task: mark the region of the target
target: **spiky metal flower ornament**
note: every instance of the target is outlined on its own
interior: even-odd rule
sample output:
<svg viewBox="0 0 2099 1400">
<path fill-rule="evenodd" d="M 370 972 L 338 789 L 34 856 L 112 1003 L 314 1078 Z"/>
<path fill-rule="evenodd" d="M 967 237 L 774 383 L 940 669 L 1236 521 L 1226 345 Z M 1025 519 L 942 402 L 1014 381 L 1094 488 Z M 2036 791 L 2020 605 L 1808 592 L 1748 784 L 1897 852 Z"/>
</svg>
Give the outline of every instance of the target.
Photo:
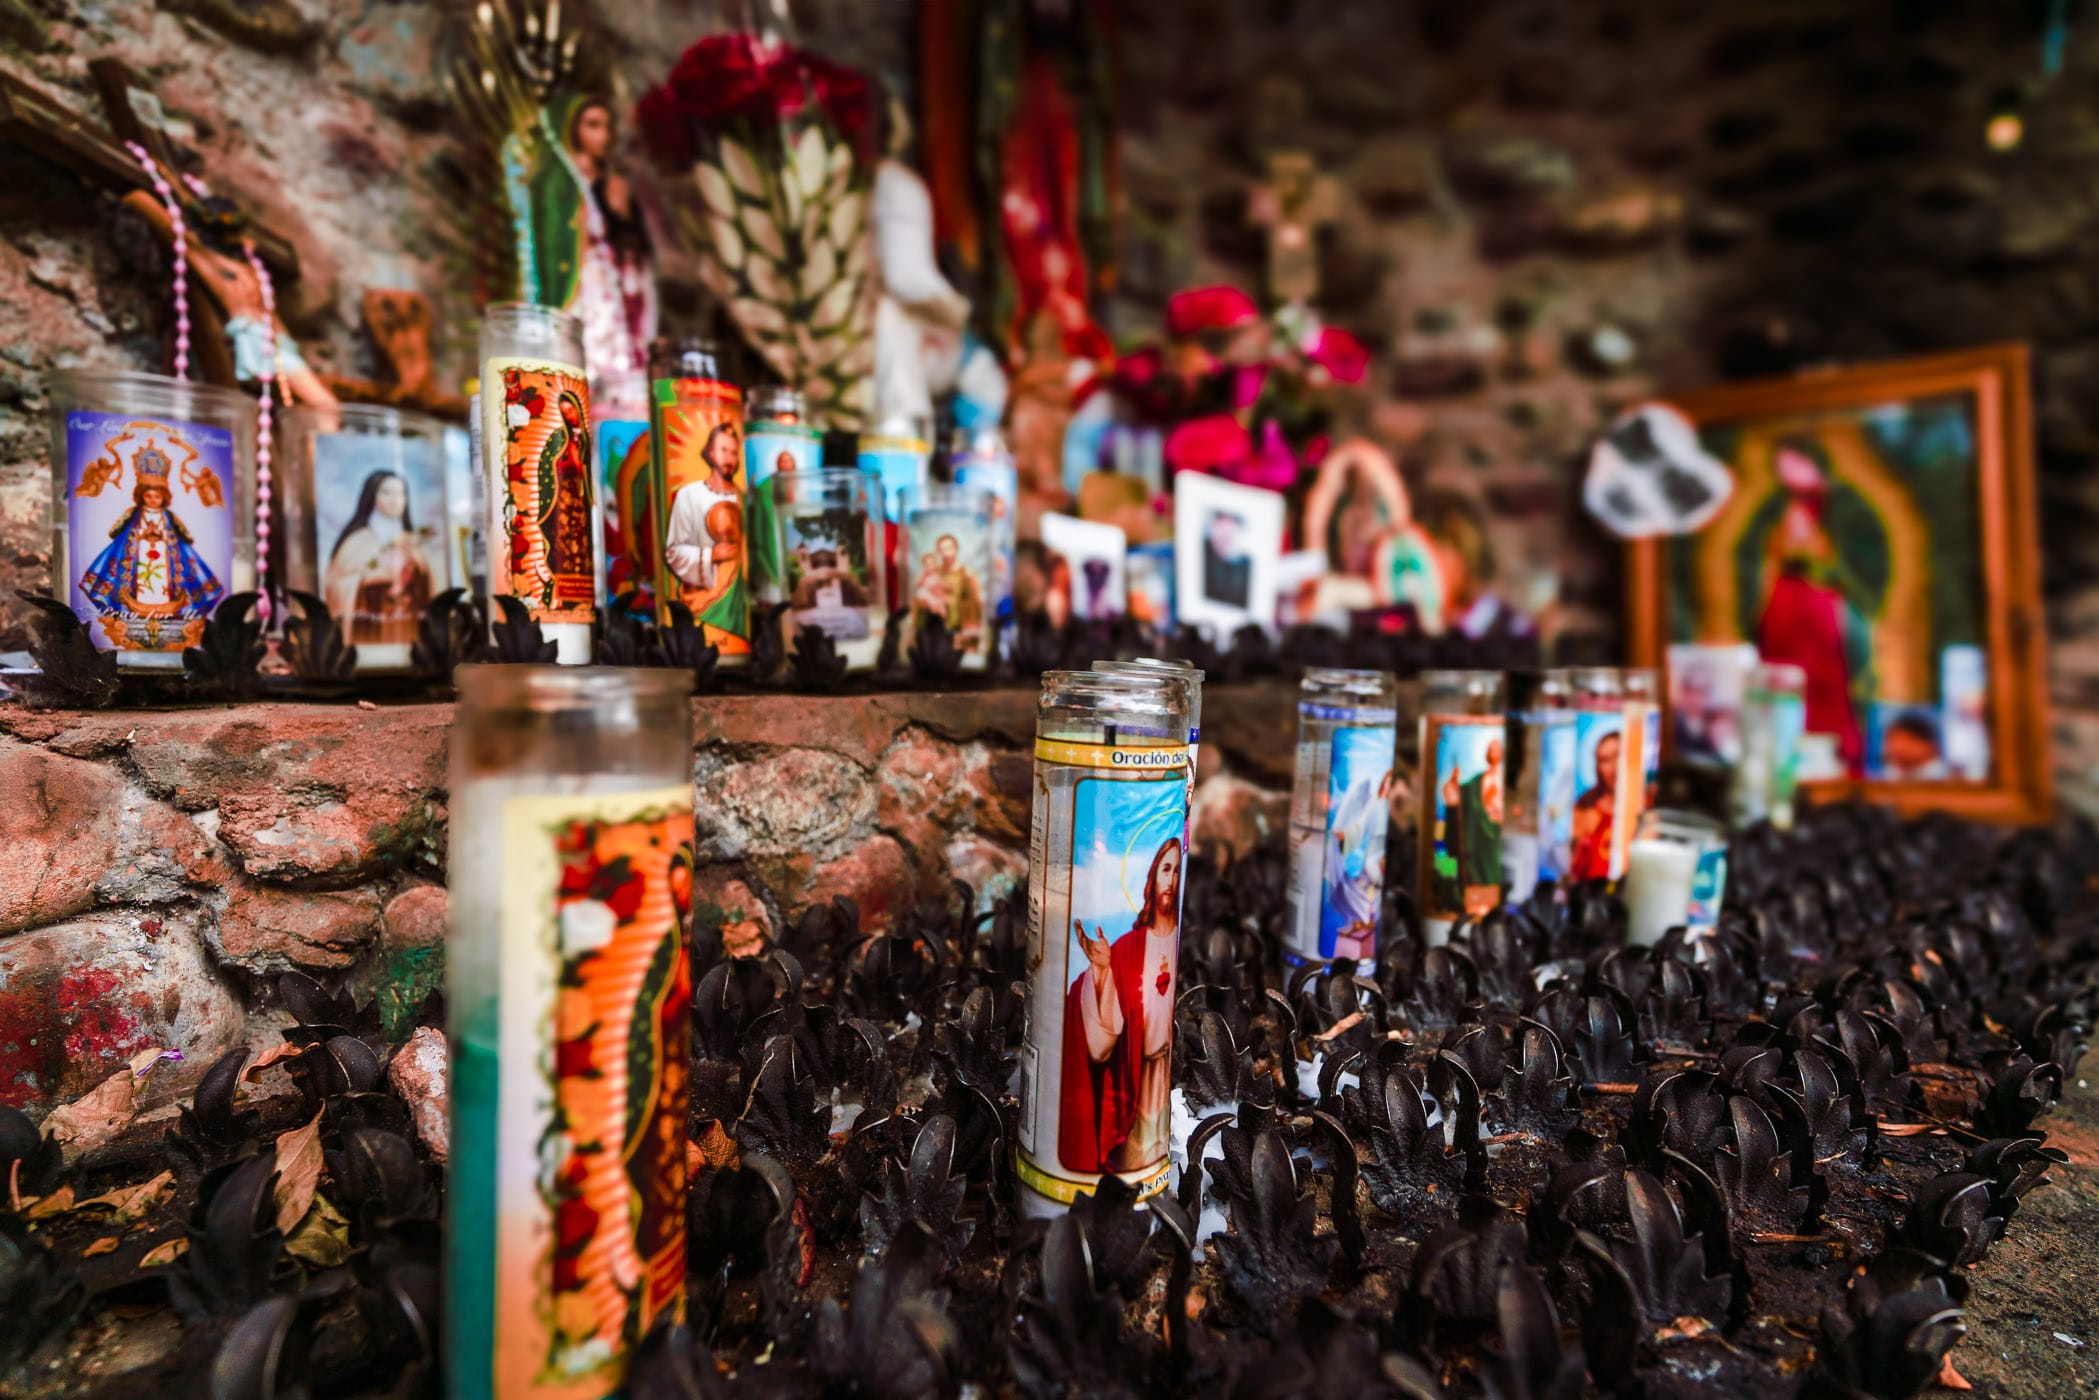
<svg viewBox="0 0 2099 1400">
<path fill-rule="evenodd" d="M 873 93 L 865 77 L 768 33 L 712 35 L 689 48 L 663 83 L 640 98 L 635 115 L 650 149 L 667 169 L 692 172 L 701 201 L 692 229 L 703 252 L 703 277 L 752 348 L 782 380 L 800 389 L 831 428 L 856 431 L 865 425 L 872 385 L 874 286 L 868 193 L 872 174 Z"/>
</svg>

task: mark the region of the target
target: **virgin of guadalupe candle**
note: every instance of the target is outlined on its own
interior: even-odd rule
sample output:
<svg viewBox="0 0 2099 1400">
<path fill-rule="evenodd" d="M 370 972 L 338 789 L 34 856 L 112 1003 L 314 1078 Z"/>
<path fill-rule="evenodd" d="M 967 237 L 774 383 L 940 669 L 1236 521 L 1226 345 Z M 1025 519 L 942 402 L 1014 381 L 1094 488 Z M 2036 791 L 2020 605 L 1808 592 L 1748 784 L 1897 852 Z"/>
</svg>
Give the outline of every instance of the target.
<svg viewBox="0 0 2099 1400">
<path fill-rule="evenodd" d="M 286 578 L 292 587 L 321 597 L 346 641 L 356 647 L 358 672 L 405 671 L 411 667 L 411 649 L 430 601 L 450 584 L 446 544 L 450 528 L 443 425 L 435 419 L 382 406 L 344 404 L 324 408 L 298 405 L 283 410 L 282 466 L 290 477 L 283 492 Z"/>
<path fill-rule="evenodd" d="M 543 306 L 507 302 L 487 308 L 480 336 L 482 433 L 489 493 L 490 587 L 492 621 L 498 597 L 513 596 L 524 604 L 563 664 L 589 664 L 599 585 L 590 391 L 584 370 L 581 319 Z"/>
<path fill-rule="evenodd" d="M 793 585 L 787 583 L 785 561 L 778 556 L 778 534 L 768 514 L 775 498 L 767 493 L 766 484 L 777 476 L 817 471 L 822 467 L 822 431 L 812 423 L 802 394 L 790 388 L 776 385 L 752 388 L 745 402 L 745 431 L 746 493 L 750 516 L 747 529 L 756 597 L 767 602 L 780 602 Z M 886 567 L 887 548 L 879 551 Z"/>
<path fill-rule="evenodd" d="M 959 431 L 951 463 L 953 480 L 958 484 L 980 488 L 991 494 L 993 515 L 991 599 L 994 618 L 1001 625 L 1012 619 L 1012 585 L 1015 561 L 1018 500 L 1018 477 L 1014 459 L 997 427 L 984 427 L 971 432 Z"/>
<path fill-rule="evenodd" d="M 1506 767 L 1510 780 L 1504 832 L 1504 876 L 1510 900 L 1528 900 L 1541 880 L 1564 881 L 1567 877 L 1571 812 L 1574 796 L 1575 724 L 1566 682 L 1558 673 L 1530 671 L 1510 674 Z"/>
<path fill-rule="evenodd" d="M 1290 817 L 1291 880 L 1283 956 L 1291 966 L 1345 957 L 1368 961 L 1376 957 L 1396 743 L 1397 687 L 1392 675 L 1366 670 L 1309 669 L 1301 681 L 1296 761 Z"/>
<path fill-rule="evenodd" d="M 1637 737 L 1627 735 L 1622 673 L 1615 667 L 1569 668 L 1565 673 L 1575 713 L 1576 791 L 1570 826 L 1570 881 L 1615 879 L 1622 874 L 1631 826 L 1626 814 L 1637 806 L 1633 785 L 1644 780 Z"/>
<path fill-rule="evenodd" d="M 1505 780 L 1506 735 L 1501 674 L 1481 671 L 1430 671 L 1422 676 L 1417 891 L 1425 938 L 1432 944 L 1444 942 L 1458 918 L 1478 918 L 1498 906 L 1503 896 L 1502 831 L 1506 813 Z"/>
<path fill-rule="evenodd" d="M 1172 1029 L 1185 852 L 1188 682 L 1173 676 L 1054 671 L 1044 674 L 1039 702 L 1029 884 L 1028 1029 L 1021 1056 L 1022 1081 L 1016 1165 L 1023 1211 L 1035 1215 L 1059 1213 L 1108 1174 L 1118 1175 L 1147 1197 L 1165 1188 L 1169 1170 Z"/>
<path fill-rule="evenodd" d="M 912 642 L 931 620 L 941 620 L 961 653 L 963 670 L 986 670 L 993 641 L 987 586 L 991 568 L 991 499 L 982 489 L 937 483 L 904 490 L 899 545 Z"/>
<path fill-rule="evenodd" d="M 452 831 L 447 999 L 451 1070 L 451 1183 L 447 1194 L 445 1345 L 448 1397 L 598 1400 L 621 1393 L 632 1348 L 659 1318 L 682 1319 L 686 1270 L 689 969 L 683 936 L 691 901 L 694 820 L 688 676 L 684 671 L 465 665 L 455 674 L 460 698 L 451 744 Z"/>
<path fill-rule="evenodd" d="M 778 472 L 753 492 L 753 500 L 764 502 L 776 536 L 771 553 L 778 561 L 790 630 L 813 627 L 829 635 L 850 671 L 873 670 L 878 660 L 889 610 L 883 544 L 886 537 L 878 477 L 858 470 L 809 468 Z"/>
<path fill-rule="evenodd" d="M 254 589 L 254 401 L 232 390 L 143 373 L 72 371 L 51 376 L 52 594 L 68 600 L 98 649 L 115 652 L 121 670 L 180 670 L 184 648 L 201 644 L 206 622 L 225 597 Z"/>
<path fill-rule="evenodd" d="M 749 586 L 746 538 L 742 392 L 718 376 L 713 345 L 689 338 L 659 338 L 651 349 L 651 418 L 656 476 L 655 518 L 665 521 L 661 549 L 656 552 L 656 586 L 660 621 L 669 623 L 671 603 L 683 603 L 726 663 L 740 666 L 749 654 Z"/>
</svg>

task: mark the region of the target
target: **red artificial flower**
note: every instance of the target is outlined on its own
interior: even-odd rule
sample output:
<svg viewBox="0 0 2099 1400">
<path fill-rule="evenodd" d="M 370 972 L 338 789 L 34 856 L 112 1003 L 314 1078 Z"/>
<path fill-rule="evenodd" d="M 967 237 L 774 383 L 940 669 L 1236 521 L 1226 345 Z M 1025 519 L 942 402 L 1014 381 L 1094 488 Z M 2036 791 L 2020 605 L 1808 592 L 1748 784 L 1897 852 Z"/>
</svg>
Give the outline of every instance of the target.
<svg viewBox="0 0 2099 1400">
<path fill-rule="evenodd" d="M 1362 382 L 1367 372 L 1370 356 L 1368 348 L 1358 339 L 1347 332 L 1331 327 L 1322 327 L 1307 350 L 1308 358 L 1328 373 L 1336 383 L 1355 384 Z"/>
<path fill-rule="evenodd" d="M 790 45 L 765 42 L 747 32 L 707 37 L 687 48 L 663 83 L 638 100 L 634 117 L 648 147 L 660 162 L 674 170 L 689 167 L 698 154 L 697 135 L 736 121 L 787 122 L 812 106 L 848 142 L 858 146 L 876 111 L 875 93 L 861 73 Z"/>
<path fill-rule="evenodd" d="M 1246 427 L 1236 416 L 1227 413 L 1210 415 L 1189 420 L 1176 426 L 1168 433 L 1163 450 L 1165 460 L 1172 472 L 1195 471 L 1216 474 L 1246 459 L 1252 451 L 1252 441 Z"/>
<path fill-rule="evenodd" d="M 1208 331 L 1237 329 L 1258 318 L 1258 308 L 1247 294 L 1235 287 L 1221 285 L 1182 291 L 1169 298 L 1167 310 L 1167 333 L 1177 338 Z"/>
<path fill-rule="evenodd" d="M 1232 371 L 1232 404 L 1235 409 L 1250 409 L 1258 401 L 1268 375 L 1268 366 L 1264 364 L 1236 366 Z"/>
</svg>

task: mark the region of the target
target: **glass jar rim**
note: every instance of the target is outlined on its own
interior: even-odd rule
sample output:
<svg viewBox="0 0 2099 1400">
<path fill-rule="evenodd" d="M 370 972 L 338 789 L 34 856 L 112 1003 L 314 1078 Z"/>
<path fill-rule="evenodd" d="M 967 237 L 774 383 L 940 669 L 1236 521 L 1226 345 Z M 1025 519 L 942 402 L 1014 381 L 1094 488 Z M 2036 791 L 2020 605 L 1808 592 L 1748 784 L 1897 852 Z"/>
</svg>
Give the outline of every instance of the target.
<svg viewBox="0 0 2099 1400">
<path fill-rule="evenodd" d="M 391 405 L 340 403 L 332 407 L 298 404 L 284 406 L 278 410 L 287 421 L 313 425 L 315 431 L 326 431 L 325 422 L 332 415 L 342 425 L 355 425 L 358 431 L 383 432 L 392 431 L 403 436 L 441 436 L 445 425 L 443 421 L 431 415 L 399 408 Z"/>
<path fill-rule="evenodd" d="M 507 708 L 554 712 L 620 702 L 643 704 L 670 704 L 688 701 L 694 688 L 691 672 L 675 668 L 652 668 L 471 663 L 456 667 L 453 680 L 462 708 L 495 709 Z"/>
<path fill-rule="evenodd" d="M 151 396 L 160 395 L 172 400 L 190 399 L 199 405 L 230 413 L 253 412 L 256 400 L 235 388 L 129 369 L 100 369 L 83 367 L 53 370 L 47 380 L 70 400 L 92 399 L 95 391 L 127 391 Z M 67 407 L 93 408 L 91 403 L 74 402 Z"/>
</svg>

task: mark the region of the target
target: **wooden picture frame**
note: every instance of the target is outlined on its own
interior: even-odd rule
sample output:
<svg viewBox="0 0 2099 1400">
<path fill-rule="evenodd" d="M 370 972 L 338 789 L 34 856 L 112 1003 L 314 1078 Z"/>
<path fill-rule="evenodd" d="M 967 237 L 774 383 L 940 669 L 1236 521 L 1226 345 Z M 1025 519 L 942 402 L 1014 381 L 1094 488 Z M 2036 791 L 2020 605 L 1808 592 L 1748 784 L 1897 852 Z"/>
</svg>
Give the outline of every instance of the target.
<svg viewBox="0 0 2099 1400">
<path fill-rule="evenodd" d="M 1976 553 L 1980 578 L 1979 630 L 1987 683 L 1990 771 L 1982 781 L 1848 777 L 1802 785 L 1820 801 L 1854 796 L 1888 804 L 1903 812 L 1941 811 L 1976 820 L 2014 824 L 2047 822 L 2053 811 L 2028 358 L 2025 345 L 2004 344 L 1947 354 L 1708 388 L 1666 400 L 1698 425 L 1702 439 L 1729 438 L 1747 464 L 1753 451 L 1775 456 L 1773 444 L 1811 424 L 1871 424 L 1875 415 L 1930 402 L 1944 415 L 1948 397 L 1965 398 L 1972 435 Z M 1691 569 L 1695 579 L 1713 579 L 1711 564 L 1693 554 L 1680 561 L 1673 554 L 1700 536 L 1630 541 L 1626 550 L 1629 650 L 1632 665 L 1661 667 L 1670 642 L 1756 640 L 1722 635 L 1685 636 L 1674 581 Z M 1692 599 L 1702 628 L 1715 613 L 1711 600 Z M 1740 579 L 1742 542 L 1728 568 Z M 1726 614 L 1731 622 L 1742 614 L 1737 595 Z M 1725 511 L 1706 530 L 1719 529 L 1730 517 Z M 1909 506 L 1923 520 L 1924 510 L 1912 499 Z"/>
</svg>

